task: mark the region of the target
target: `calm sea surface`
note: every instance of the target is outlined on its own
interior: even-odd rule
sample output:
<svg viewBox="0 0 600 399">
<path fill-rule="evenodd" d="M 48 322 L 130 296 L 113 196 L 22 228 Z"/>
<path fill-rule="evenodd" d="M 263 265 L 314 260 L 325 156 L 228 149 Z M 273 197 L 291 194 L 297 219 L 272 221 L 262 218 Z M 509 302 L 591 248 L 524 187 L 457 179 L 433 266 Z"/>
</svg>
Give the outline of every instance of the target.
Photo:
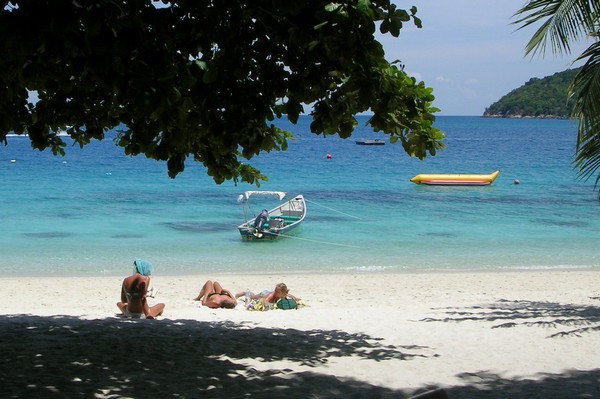
<svg viewBox="0 0 600 399">
<path fill-rule="evenodd" d="M 308 117 L 302 118 L 297 126 L 283 125 L 296 135 L 287 152 L 263 154 L 251 162 L 270 178 L 259 189 L 287 191 L 289 195 L 304 194 L 308 202 L 308 216 L 295 238 L 286 238 L 273 242 L 242 242 L 236 228 L 243 220 L 243 207 L 236 202 L 238 195 L 255 186 L 228 182 L 216 186 L 202 165 L 189 161 L 183 174 L 174 179 L 168 178 L 166 164 L 141 157 L 128 157 L 110 140 L 93 143 L 82 150 L 69 146 L 65 157 L 32 150 L 28 138 L 8 137 L 9 145 L 0 147 L 0 175 L 2 182 L 0 229 L 0 276 L 25 275 L 123 275 L 137 256 L 153 262 L 157 274 L 247 272 L 359 271 L 368 272 L 414 270 L 575 268 L 600 266 L 600 207 L 592 181 L 580 181 L 572 167 L 576 138 L 576 124 L 563 120 L 508 120 L 473 117 L 438 117 L 437 126 L 446 132 L 447 149 L 423 161 L 407 157 L 400 144 L 390 145 L 386 135 L 376 134 L 364 127 L 365 115 L 351 140 L 310 135 Z M 419 173 L 490 173 L 498 169 L 502 172 L 490 187 L 450 187 L 416 186 L 409 179 Z M 386 138 L 385 146 L 359 146 L 354 143 L 356 139 Z M 257 211 L 274 203 L 255 203 Z"/>
</svg>

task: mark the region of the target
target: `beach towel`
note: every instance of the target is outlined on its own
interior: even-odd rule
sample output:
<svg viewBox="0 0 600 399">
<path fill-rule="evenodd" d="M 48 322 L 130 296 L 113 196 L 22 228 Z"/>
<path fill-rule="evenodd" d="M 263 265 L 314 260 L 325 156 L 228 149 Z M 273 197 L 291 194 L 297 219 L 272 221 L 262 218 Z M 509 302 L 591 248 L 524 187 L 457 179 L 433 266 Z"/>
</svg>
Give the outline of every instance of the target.
<svg viewBox="0 0 600 399">
<path fill-rule="evenodd" d="M 270 307 L 265 302 L 264 298 L 258 298 L 260 299 L 255 299 L 250 301 L 248 305 L 246 307 L 247 310 L 256 311 L 265 311 L 270 309 Z"/>
<path fill-rule="evenodd" d="M 263 311 L 279 309 L 282 310 L 297 309 L 304 306 L 308 306 L 301 300 L 297 301 L 290 297 L 279 299 L 275 304 L 266 302 L 264 298 L 255 299 L 250 301 L 246 308 L 247 310 L 254 311 Z"/>
</svg>

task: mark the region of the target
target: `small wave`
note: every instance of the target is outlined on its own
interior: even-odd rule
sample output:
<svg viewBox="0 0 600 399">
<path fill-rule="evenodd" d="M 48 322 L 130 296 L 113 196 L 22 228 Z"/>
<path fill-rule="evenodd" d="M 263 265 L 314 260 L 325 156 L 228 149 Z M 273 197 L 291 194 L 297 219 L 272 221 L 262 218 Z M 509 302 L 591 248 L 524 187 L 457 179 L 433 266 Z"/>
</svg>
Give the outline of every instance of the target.
<svg viewBox="0 0 600 399">
<path fill-rule="evenodd" d="M 501 266 L 497 269 L 508 270 L 529 270 L 533 271 L 540 270 L 540 271 L 545 270 L 576 270 L 593 269 L 597 269 L 599 265 L 530 265 L 526 266 Z"/>
<path fill-rule="evenodd" d="M 390 266 L 372 265 L 366 265 L 364 266 L 354 266 L 345 268 L 343 269 L 348 271 L 365 272 L 379 272 L 388 270 L 393 269 L 398 269 L 395 267 Z"/>
</svg>

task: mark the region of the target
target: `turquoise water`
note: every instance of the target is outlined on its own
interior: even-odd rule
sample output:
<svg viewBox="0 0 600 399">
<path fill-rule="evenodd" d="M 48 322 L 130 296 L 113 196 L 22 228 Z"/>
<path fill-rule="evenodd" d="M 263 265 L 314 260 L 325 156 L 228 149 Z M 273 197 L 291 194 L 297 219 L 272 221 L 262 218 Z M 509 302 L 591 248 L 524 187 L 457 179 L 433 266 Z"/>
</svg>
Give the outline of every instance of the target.
<svg viewBox="0 0 600 399">
<path fill-rule="evenodd" d="M 243 272 L 362 271 L 390 271 L 436 269 L 569 268 L 600 266 L 600 207 L 592 181 L 581 182 L 572 167 L 576 136 L 576 124 L 563 120 L 508 120 L 473 117 L 438 117 L 437 126 L 446 132 L 448 149 L 424 161 L 407 157 L 400 145 L 356 146 L 354 139 L 386 138 L 360 125 L 351 140 L 310 135 L 307 116 L 296 126 L 286 125 L 297 137 L 286 152 L 263 154 L 251 162 L 270 178 L 259 189 L 287 191 L 291 195 L 302 193 L 308 199 L 308 216 L 296 237 L 270 242 L 242 242 L 236 228 L 243 220 L 243 209 L 236 201 L 239 194 L 256 187 L 228 182 L 218 186 L 207 176 L 202 165 L 189 161 L 183 174 L 172 180 L 167 175 L 166 164 L 141 157 L 128 157 L 110 140 L 95 142 L 83 149 L 68 146 L 66 158 L 32 150 L 26 137 L 8 137 L 9 145 L 0 149 L 0 174 L 3 184 L 0 236 L 0 276 L 23 275 L 121 275 L 137 256 L 151 261 L 159 274 Z M 416 186 L 409 179 L 419 173 L 490 173 L 500 168 L 500 177 L 489 187 L 450 187 Z"/>
</svg>

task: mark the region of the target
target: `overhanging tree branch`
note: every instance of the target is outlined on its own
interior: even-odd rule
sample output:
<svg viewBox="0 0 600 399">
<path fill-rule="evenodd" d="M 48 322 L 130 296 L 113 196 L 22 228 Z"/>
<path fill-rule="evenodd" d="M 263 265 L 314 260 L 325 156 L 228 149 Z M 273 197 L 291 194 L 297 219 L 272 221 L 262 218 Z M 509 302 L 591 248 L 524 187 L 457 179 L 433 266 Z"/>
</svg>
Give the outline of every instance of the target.
<svg viewBox="0 0 600 399">
<path fill-rule="evenodd" d="M 0 139 L 9 132 L 28 133 L 33 148 L 64 154 L 65 142 L 53 132 L 66 128 L 79 147 L 103 138 L 107 130 L 120 128 L 117 143 L 127 153 L 167 161 L 170 177 L 183 171 L 188 156 L 202 163 L 217 184 L 229 180 L 259 184 L 266 177 L 253 167 L 242 162 L 262 152 L 286 150 L 291 134 L 277 128 L 277 118 L 286 118 L 295 123 L 307 104 L 313 104 L 311 131 L 316 134 L 350 136 L 357 123 L 354 114 L 371 110 L 374 114 L 369 123 L 402 143 L 408 154 L 422 158 L 443 147 L 443 133 L 434 127 L 433 91 L 386 61 L 382 46 L 374 37 L 378 22 L 382 31 L 397 36 L 404 23 L 421 24 L 415 9 L 401 10 L 387 0 L 372 0 L 296 2 L 262 0 L 217 2 L 206 0 L 163 1 L 164 7 L 157 7 L 149 0 L 101 0 L 82 2 L 71 0 L 41 0 L 36 2 L 12 0 L 13 7 L 0 13 L 0 90 Z M 27 100 L 31 91 L 35 91 L 40 99 L 34 105 Z"/>
</svg>

